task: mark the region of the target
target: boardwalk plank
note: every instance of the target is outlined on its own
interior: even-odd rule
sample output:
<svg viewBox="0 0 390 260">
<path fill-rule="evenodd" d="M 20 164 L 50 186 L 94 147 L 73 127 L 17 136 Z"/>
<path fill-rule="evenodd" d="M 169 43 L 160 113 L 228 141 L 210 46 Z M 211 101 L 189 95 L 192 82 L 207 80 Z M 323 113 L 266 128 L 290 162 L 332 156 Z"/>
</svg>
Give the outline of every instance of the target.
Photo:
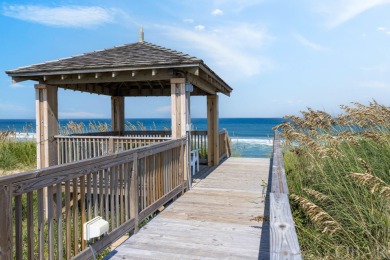
<svg viewBox="0 0 390 260">
<path fill-rule="evenodd" d="M 254 158 L 230 158 L 219 166 L 205 178 L 200 180 L 192 189 L 179 198 L 139 231 L 136 235 L 132 236 L 110 254 L 106 259 L 218 259 L 222 258 L 237 259 L 266 259 L 259 253 L 263 228 L 269 228 L 265 223 L 254 221 L 253 218 L 257 216 L 263 216 L 265 205 L 265 196 L 264 185 L 268 180 L 270 159 Z M 270 252 L 264 252 L 266 256 Z"/>
</svg>

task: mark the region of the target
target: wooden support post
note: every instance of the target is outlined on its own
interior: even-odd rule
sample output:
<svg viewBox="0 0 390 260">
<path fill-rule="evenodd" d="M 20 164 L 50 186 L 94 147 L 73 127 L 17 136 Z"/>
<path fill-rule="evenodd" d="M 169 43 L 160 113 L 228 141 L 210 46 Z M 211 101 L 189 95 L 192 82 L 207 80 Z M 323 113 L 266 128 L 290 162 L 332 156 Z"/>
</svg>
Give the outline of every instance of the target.
<svg viewBox="0 0 390 260">
<path fill-rule="evenodd" d="M 171 102 L 172 132 L 172 139 L 176 139 L 181 138 L 186 136 L 186 103 L 185 78 L 172 78 L 171 81 Z"/>
<path fill-rule="evenodd" d="M 207 115 L 208 133 L 207 131 L 208 137 L 208 166 L 215 166 L 219 164 L 219 124 L 218 101 L 218 95 L 207 95 Z"/>
<path fill-rule="evenodd" d="M 35 84 L 36 94 L 36 129 L 37 135 L 36 139 L 37 143 L 37 167 L 38 169 L 56 165 L 58 164 L 57 149 L 57 143 L 53 136 L 58 135 L 58 87 L 44 84 Z M 43 208 L 45 218 L 48 218 L 48 205 L 47 188 L 43 188 Z"/>
<path fill-rule="evenodd" d="M 139 228 L 139 207 L 138 209 L 139 200 L 138 202 L 139 196 L 138 173 L 138 155 L 136 152 L 134 155 L 133 162 L 131 179 L 130 188 L 130 217 L 135 219 L 134 220 L 135 224 L 134 229 L 134 233 L 137 233 Z"/>
<path fill-rule="evenodd" d="M 13 259 L 13 249 L 12 245 L 13 241 L 12 219 L 12 199 L 10 186 L 2 185 L 0 188 L 0 205 L 2 205 L 0 212 L 0 233 L 2 237 L 0 240 L 0 259 Z"/>
<path fill-rule="evenodd" d="M 172 126 L 171 124 L 172 134 L 172 139 L 176 139 L 186 137 L 186 128 L 188 112 L 187 109 L 187 100 L 186 95 L 189 95 L 189 93 L 186 94 L 185 82 L 186 82 L 185 78 L 174 78 L 170 80 L 171 84 L 171 118 Z M 184 168 L 183 170 L 184 174 L 184 180 L 187 181 L 188 179 L 188 161 L 190 150 L 187 144 L 185 151 L 183 164 Z"/>
<path fill-rule="evenodd" d="M 54 136 L 58 134 L 58 87 L 44 84 L 35 84 L 36 94 L 36 110 L 37 152 L 37 169 L 41 168 L 57 165 L 57 144 L 54 138 Z"/>
<path fill-rule="evenodd" d="M 124 103 L 125 98 L 122 96 L 112 96 L 111 99 L 111 105 L 112 125 L 112 130 L 115 131 L 123 132 L 125 127 L 125 114 L 124 109 L 125 111 L 125 101 Z"/>
</svg>

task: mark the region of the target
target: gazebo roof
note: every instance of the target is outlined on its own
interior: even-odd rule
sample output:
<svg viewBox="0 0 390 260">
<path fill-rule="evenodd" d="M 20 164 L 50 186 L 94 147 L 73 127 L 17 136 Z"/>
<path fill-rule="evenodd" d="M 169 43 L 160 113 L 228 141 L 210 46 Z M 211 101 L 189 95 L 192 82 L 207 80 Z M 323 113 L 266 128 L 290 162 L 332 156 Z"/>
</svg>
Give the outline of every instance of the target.
<svg viewBox="0 0 390 260">
<path fill-rule="evenodd" d="M 186 77 L 188 81 L 198 88 L 194 95 L 212 94 L 219 92 L 230 95 L 232 88 L 228 85 L 200 59 L 180 52 L 165 48 L 146 42 L 141 41 L 136 43 L 128 44 L 107 49 L 95 51 L 72 57 L 41 63 L 6 71 L 16 82 L 27 80 L 35 80 L 45 84 L 52 84 L 64 88 L 109 95 L 137 96 L 162 95 L 169 95 L 169 78 Z M 99 86 L 105 85 L 106 90 L 96 91 L 90 85 Z M 143 88 L 153 89 L 158 88 L 167 90 L 161 91 L 142 91 Z M 139 92 L 129 91 L 133 88 L 138 88 Z M 119 85 L 122 91 L 118 91 Z"/>
</svg>

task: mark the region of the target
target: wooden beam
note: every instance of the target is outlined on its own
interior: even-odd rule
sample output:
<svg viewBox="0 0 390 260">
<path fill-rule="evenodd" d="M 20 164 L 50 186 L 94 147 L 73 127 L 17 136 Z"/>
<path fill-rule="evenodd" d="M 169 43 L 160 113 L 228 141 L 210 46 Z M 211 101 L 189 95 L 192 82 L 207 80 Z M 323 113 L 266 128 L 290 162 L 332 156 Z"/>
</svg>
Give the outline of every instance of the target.
<svg viewBox="0 0 390 260">
<path fill-rule="evenodd" d="M 207 93 L 212 95 L 216 94 L 216 87 L 215 87 L 211 84 L 205 80 L 197 76 L 191 74 L 187 74 L 188 81 L 193 85 L 194 85 Z"/>
<path fill-rule="evenodd" d="M 122 132 L 124 131 L 125 121 L 125 111 L 124 113 L 125 101 L 124 103 L 125 98 L 122 96 L 112 96 L 111 99 L 111 107 L 112 127 L 112 131 L 117 131 Z"/>
<path fill-rule="evenodd" d="M 54 85 L 69 84 L 105 83 L 124 82 L 131 82 L 153 80 L 169 80 L 172 78 L 176 77 L 172 71 L 172 70 L 167 69 L 156 70 L 156 75 L 152 77 L 152 70 L 132 71 L 102 73 L 97 79 L 96 77 L 96 73 L 84 74 L 69 74 L 67 78 L 62 81 L 60 75 L 55 76 L 51 76 L 49 79 L 46 75 L 45 83 Z"/>
<path fill-rule="evenodd" d="M 218 95 L 207 95 L 207 113 L 208 135 L 208 166 L 215 166 L 219 164 L 219 126 L 218 103 Z"/>
</svg>

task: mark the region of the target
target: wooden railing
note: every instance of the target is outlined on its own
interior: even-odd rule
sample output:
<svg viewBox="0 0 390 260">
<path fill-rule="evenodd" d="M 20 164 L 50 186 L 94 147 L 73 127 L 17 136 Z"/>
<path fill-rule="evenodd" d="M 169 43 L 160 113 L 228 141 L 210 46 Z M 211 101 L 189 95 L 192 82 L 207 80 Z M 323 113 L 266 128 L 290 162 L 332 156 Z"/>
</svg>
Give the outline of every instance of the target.
<svg viewBox="0 0 390 260">
<path fill-rule="evenodd" d="M 67 136 L 55 135 L 55 140 L 57 143 L 58 164 L 63 164 L 96 157 L 122 151 L 129 150 L 144 146 L 171 140 L 171 131 L 124 131 L 122 136 L 118 136 L 120 132 L 109 132 L 89 133 Z M 207 149 L 207 131 L 191 131 L 191 149 L 199 149 L 200 153 L 202 162 L 207 162 L 207 157 L 205 157 Z"/>
<path fill-rule="evenodd" d="M 231 153 L 230 141 L 228 135 L 228 133 L 225 128 L 219 132 L 219 154 L 220 162 L 223 158 L 230 157 Z"/>
<path fill-rule="evenodd" d="M 289 201 L 289 193 L 288 189 L 281 145 L 280 141 L 279 132 L 275 130 L 275 138 L 274 136 L 271 178 L 271 191 L 269 192 L 270 208 L 270 259 L 302 259 L 299 245 L 294 222 L 291 211 Z"/>
<path fill-rule="evenodd" d="M 68 163 L 96 157 L 117 152 L 133 149 L 144 146 L 171 140 L 171 138 L 163 137 L 132 137 L 104 136 L 54 136 L 57 143 L 58 164 Z"/>
<path fill-rule="evenodd" d="M 139 223 L 149 216 L 163 205 L 183 192 L 187 186 L 183 165 L 186 147 L 186 139 L 182 138 L 118 153 L 33 171 L 0 178 L 0 259 L 69 259 L 73 257 L 77 259 L 87 259 L 92 257 L 92 252 L 83 239 L 83 223 L 99 215 L 109 221 L 109 233 L 94 242 L 92 246 L 95 252 L 100 252 L 126 233 L 133 230 L 137 232 Z M 48 212 L 43 212 L 46 207 Z"/>
</svg>

